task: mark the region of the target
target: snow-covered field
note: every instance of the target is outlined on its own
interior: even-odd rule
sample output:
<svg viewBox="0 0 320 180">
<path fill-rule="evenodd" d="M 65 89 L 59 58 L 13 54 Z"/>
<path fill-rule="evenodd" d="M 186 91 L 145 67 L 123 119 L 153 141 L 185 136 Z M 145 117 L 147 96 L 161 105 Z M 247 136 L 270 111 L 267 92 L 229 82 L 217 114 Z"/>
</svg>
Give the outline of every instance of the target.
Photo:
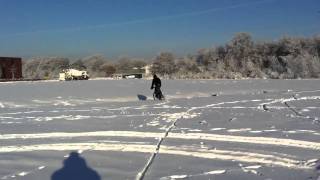
<svg viewBox="0 0 320 180">
<path fill-rule="evenodd" d="M 316 179 L 319 175 L 320 143 L 320 80 L 163 80 L 163 90 L 166 97 L 166 101 L 155 101 L 151 99 L 150 81 L 142 80 L 90 80 L 88 81 L 60 82 L 17 82 L 0 84 L 0 180 L 43 180 L 50 179 L 53 173 L 62 168 L 66 171 L 71 171 L 82 175 L 94 171 L 103 179 L 121 180 L 130 179 L 158 179 L 162 180 L 179 179 L 210 179 L 237 180 L 241 179 L 288 180 Z M 143 95 L 149 98 L 145 101 L 139 101 L 137 95 Z M 80 156 L 73 156 L 68 156 L 72 152 L 78 152 Z M 82 158 L 86 161 L 87 167 L 80 163 Z"/>
</svg>

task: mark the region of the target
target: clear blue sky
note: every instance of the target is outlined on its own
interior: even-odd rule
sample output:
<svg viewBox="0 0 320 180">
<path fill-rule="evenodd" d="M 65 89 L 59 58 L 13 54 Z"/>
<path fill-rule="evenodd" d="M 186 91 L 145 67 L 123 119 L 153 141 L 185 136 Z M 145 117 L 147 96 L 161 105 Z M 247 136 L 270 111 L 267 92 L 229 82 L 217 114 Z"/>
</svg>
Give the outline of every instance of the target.
<svg viewBox="0 0 320 180">
<path fill-rule="evenodd" d="M 81 57 L 98 53 L 103 54 L 107 57 L 114 58 L 121 56 L 149 58 L 162 51 L 169 51 L 174 53 L 178 56 L 195 53 L 199 49 L 227 43 L 236 32 L 250 32 L 255 39 L 264 40 L 272 40 L 287 35 L 309 37 L 320 33 L 320 0 L 47 0 L 0 0 L 0 56 L 20 56 L 24 57 L 37 56 L 50 56 Z"/>
</svg>

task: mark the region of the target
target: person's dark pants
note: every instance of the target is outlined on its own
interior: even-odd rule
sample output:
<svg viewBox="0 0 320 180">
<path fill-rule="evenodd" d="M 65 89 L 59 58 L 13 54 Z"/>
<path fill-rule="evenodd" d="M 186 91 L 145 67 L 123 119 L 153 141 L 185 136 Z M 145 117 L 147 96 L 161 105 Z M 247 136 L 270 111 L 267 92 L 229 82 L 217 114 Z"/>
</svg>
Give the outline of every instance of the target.
<svg viewBox="0 0 320 180">
<path fill-rule="evenodd" d="M 158 98 L 160 101 L 163 97 L 160 87 L 155 87 L 155 91 L 154 91 L 156 98 Z"/>
</svg>

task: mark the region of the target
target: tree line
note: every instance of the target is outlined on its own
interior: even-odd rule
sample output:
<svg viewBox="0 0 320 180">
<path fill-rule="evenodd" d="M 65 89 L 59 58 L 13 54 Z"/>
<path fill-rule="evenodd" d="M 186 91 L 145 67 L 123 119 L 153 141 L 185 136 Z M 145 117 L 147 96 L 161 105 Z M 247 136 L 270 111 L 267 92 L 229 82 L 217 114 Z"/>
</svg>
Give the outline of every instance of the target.
<svg viewBox="0 0 320 180">
<path fill-rule="evenodd" d="M 265 78 L 282 79 L 305 78 L 320 78 L 320 36 L 315 36 L 310 38 L 292 37 L 284 37 L 275 41 L 254 41 L 249 33 L 237 33 L 227 44 L 209 48 L 200 49 L 196 54 L 183 57 L 176 57 L 172 52 L 162 52 L 150 60 L 122 58 L 116 61 L 111 61 L 100 55 L 96 55 L 76 60 L 71 62 L 68 58 L 34 58 L 24 61 L 23 72 L 25 78 L 45 78 L 49 79 L 56 78 L 61 70 L 67 68 L 73 68 L 81 70 L 87 70 L 91 77 L 109 77 L 113 74 L 118 73 L 133 73 L 139 71 L 146 65 L 151 65 L 151 72 L 159 75 L 163 77 L 185 79 L 190 78 L 195 79 L 228 78 L 226 79 L 249 78 Z"/>
<path fill-rule="evenodd" d="M 89 72 L 90 77 L 110 77 L 116 73 L 138 73 L 144 72 L 144 68 L 147 64 L 144 60 L 124 58 L 120 58 L 118 61 L 114 62 L 106 58 L 102 55 L 93 55 L 88 57 L 83 58 L 72 61 L 68 58 L 56 57 L 38 57 L 29 59 L 23 61 L 23 77 L 27 79 L 57 79 L 59 75 L 63 70 L 71 68 L 79 70 L 85 70 Z"/>
</svg>

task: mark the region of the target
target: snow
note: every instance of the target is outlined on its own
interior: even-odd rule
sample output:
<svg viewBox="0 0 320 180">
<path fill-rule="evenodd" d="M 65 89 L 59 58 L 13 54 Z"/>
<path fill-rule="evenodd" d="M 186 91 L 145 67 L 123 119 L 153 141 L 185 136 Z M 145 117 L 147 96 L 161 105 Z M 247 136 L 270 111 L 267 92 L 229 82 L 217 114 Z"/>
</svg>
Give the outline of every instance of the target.
<svg viewBox="0 0 320 180">
<path fill-rule="evenodd" d="M 102 79 L 91 81 L 81 81 L 61 82 L 55 81 L 33 82 L 14 82 L 0 84 L 0 179 L 48 180 L 54 172 L 63 167 L 63 161 L 68 158 L 71 152 L 76 152 L 84 159 L 89 167 L 98 173 L 102 179 L 229 179 L 299 179 L 318 178 L 319 156 L 320 145 L 319 138 L 320 80 L 167 80 L 163 80 L 163 91 L 166 97 L 166 101 L 154 101 L 149 87 L 151 82 L 144 80 L 113 80 Z M 147 98 L 143 101 L 139 101 L 139 94 Z"/>
</svg>

